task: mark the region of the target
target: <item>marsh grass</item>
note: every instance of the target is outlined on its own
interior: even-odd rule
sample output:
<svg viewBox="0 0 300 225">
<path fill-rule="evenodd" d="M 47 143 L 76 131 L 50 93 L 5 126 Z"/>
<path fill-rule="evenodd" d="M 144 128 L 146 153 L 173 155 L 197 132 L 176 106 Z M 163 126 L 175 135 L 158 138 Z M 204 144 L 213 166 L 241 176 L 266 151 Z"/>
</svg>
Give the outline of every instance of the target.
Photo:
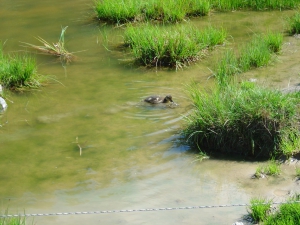
<svg viewBox="0 0 300 225">
<path fill-rule="evenodd" d="M 98 19 L 108 21 L 114 23 L 125 23 L 135 21 L 160 21 L 166 23 L 173 23 L 185 20 L 186 17 L 197 16 L 203 16 L 208 15 L 211 10 L 228 11 L 243 9 L 258 10 L 279 10 L 296 8 L 299 4 L 300 0 L 256 0 L 252 1 L 238 0 L 194 0 L 151 0 L 147 1 L 129 0 L 96 0 L 94 3 L 94 10 Z"/>
<path fill-rule="evenodd" d="M 26 225 L 26 218 L 21 216 L 17 216 L 19 217 L 4 217 L 0 218 L 0 225 Z M 5 211 L 4 215 L 8 215 L 8 210 L 5 210 Z"/>
<path fill-rule="evenodd" d="M 156 66 L 154 67 L 163 66 L 181 68 L 197 60 L 204 55 L 206 50 L 211 49 L 215 46 L 224 43 L 226 36 L 226 31 L 223 29 L 217 29 L 213 27 L 208 27 L 201 31 L 192 26 L 184 26 L 180 25 L 168 27 L 166 26 L 155 26 L 147 24 L 142 27 L 127 26 L 124 36 L 124 44 L 132 49 L 133 55 L 136 61 L 137 62 L 145 66 Z"/>
<path fill-rule="evenodd" d="M 158 0 L 143 1 L 133 0 L 117 0 L 113 1 L 107 0 L 97 0 L 94 4 L 94 9 L 97 15 L 98 19 L 120 24 L 135 21 L 154 21 L 152 20 L 160 21 L 166 23 L 172 23 L 184 20 L 185 17 L 194 16 L 203 16 L 208 14 L 210 9 L 210 3 L 206 0 L 202 1 L 194 0 L 166 0 L 162 1 Z"/>
<path fill-rule="evenodd" d="M 298 225 L 300 220 L 300 206 L 299 199 L 300 201 L 299 195 L 296 194 L 288 200 L 287 204 L 281 204 L 279 208 L 275 213 L 268 215 L 267 216 L 264 222 L 264 225 Z"/>
<path fill-rule="evenodd" d="M 65 48 L 65 40 L 64 38 L 67 27 L 63 27 L 61 32 L 60 37 L 57 43 L 53 43 L 51 44 L 42 38 L 40 37 L 35 38 L 43 44 L 42 46 L 35 45 L 28 43 L 23 43 L 30 47 L 39 51 L 45 54 L 53 55 L 59 57 L 62 62 L 67 63 L 72 62 L 75 58 L 76 57 Z"/>
<path fill-rule="evenodd" d="M 258 179 L 259 178 L 263 176 L 276 176 L 280 174 L 281 173 L 280 164 L 274 160 L 272 160 L 266 165 L 260 165 L 256 170 L 255 175 Z"/>
<path fill-rule="evenodd" d="M 271 201 L 267 201 L 266 199 L 258 198 L 254 198 L 250 200 L 250 208 L 249 206 L 250 211 L 250 215 L 256 223 L 257 222 L 261 222 L 265 220 L 266 220 L 268 211 L 270 210 L 271 206 Z"/>
<path fill-rule="evenodd" d="M 300 1 L 298 0 L 255 0 L 251 1 L 239 0 L 210 0 L 211 7 L 217 10 L 222 11 L 229 11 L 242 9 L 261 10 L 278 10 L 291 9 L 295 8 L 299 5 Z"/>
<path fill-rule="evenodd" d="M 33 87 L 35 88 L 41 86 L 41 81 L 43 80 L 42 76 L 37 74 L 37 69 L 36 62 L 34 58 L 28 54 L 8 54 L 4 55 L 2 46 L 0 46 L 0 82 L 5 88 L 14 89 L 21 89 L 24 87 Z"/>
<path fill-rule="evenodd" d="M 275 157 L 285 153 L 285 143 L 291 142 L 294 137 L 299 137 L 298 123 L 299 113 L 298 109 L 299 101 L 299 97 L 297 93 L 285 94 L 276 90 L 270 90 L 249 82 L 243 82 L 240 84 L 232 84 L 220 89 L 208 91 L 201 89 L 195 84 L 189 85 L 187 88 L 195 108 L 194 113 L 186 118 L 188 125 L 184 132 L 185 136 L 189 140 L 191 144 L 197 146 L 200 150 L 229 153 L 233 154 L 266 158 Z M 288 153 L 292 155 L 300 150 L 297 148 Z"/>
<path fill-rule="evenodd" d="M 298 10 L 293 16 L 288 18 L 287 20 L 288 26 L 288 32 L 290 35 L 299 34 L 300 32 L 300 13 Z"/>
<path fill-rule="evenodd" d="M 256 35 L 250 42 L 246 44 L 240 49 L 239 54 L 234 53 L 232 49 L 227 50 L 224 54 L 221 59 L 219 59 L 214 70 L 214 75 L 220 87 L 229 84 L 233 76 L 239 73 L 248 71 L 253 68 L 262 67 L 267 65 L 271 62 L 274 53 L 279 53 L 281 49 L 283 41 L 283 35 L 278 33 L 269 32 L 263 35 Z"/>
<path fill-rule="evenodd" d="M 99 1 L 95 1 L 95 4 L 94 9 L 97 14 L 98 19 L 110 21 L 116 23 L 122 23 L 132 21 L 140 14 L 141 6 L 141 1 L 137 0 L 118 0 L 114 1 L 108 0 L 97 0 Z"/>
<path fill-rule="evenodd" d="M 13 217 L 11 218 L 1 218 L 0 221 L 0 225 L 26 225 L 26 221 L 24 217 Z"/>
<path fill-rule="evenodd" d="M 234 75 L 240 73 L 241 69 L 239 67 L 239 63 L 238 59 L 232 49 L 228 49 L 230 50 L 226 50 L 222 57 L 218 62 L 215 69 L 214 76 L 215 76 L 219 87 L 222 87 L 227 86 Z"/>
</svg>

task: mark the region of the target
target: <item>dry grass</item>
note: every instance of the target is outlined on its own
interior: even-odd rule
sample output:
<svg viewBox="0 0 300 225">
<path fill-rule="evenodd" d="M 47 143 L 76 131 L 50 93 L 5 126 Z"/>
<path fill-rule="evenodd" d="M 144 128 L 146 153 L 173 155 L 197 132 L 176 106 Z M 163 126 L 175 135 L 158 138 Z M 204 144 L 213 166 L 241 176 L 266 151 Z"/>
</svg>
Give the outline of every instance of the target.
<svg viewBox="0 0 300 225">
<path fill-rule="evenodd" d="M 24 43 L 32 48 L 42 52 L 43 53 L 56 56 L 59 57 L 62 62 L 70 63 L 76 59 L 76 57 L 65 48 L 64 36 L 67 28 L 67 26 L 63 28 L 62 29 L 61 34 L 58 42 L 57 43 L 53 43 L 51 44 L 42 38 L 40 37 L 35 38 L 43 44 L 42 46 L 41 46 L 28 43 Z"/>
</svg>

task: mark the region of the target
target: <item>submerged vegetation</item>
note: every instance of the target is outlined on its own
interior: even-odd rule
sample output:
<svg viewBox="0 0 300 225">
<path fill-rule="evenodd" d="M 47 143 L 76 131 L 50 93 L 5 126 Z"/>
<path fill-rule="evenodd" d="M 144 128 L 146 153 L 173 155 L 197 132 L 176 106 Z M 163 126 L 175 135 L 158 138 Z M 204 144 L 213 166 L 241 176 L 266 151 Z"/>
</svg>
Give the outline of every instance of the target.
<svg viewBox="0 0 300 225">
<path fill-rule="evenodd" d="M 175 26 L 169 27 L 161 26 L 146 25 L 142 27 L 129 26 L 125 31 L 124 40 L 125 45 L 131 48 L 135 59 L 139 63 L 146 66 L 166 66 L 180 68 L 188 64 L 197 60 L 204 55 L 206 50 L 220 44 L 224 43 L 226 36 L 226 31 L 223 29 L 218 29 L 210 26 L 203 30 L 202 31 L 192 26 Z"/>
<path fill-rule="evenodd" d="M 149 21 L 154 20 L 173 23 L 175 22 L 182 21 L 187 17 L 194 16 L 203 16 L 208 15 L 211 10 L 228 11 L 243 9 L 258 10 L 279 10 L 296 8 L 299 4 L 300 0 L 266 0 L 256 1 L 234 0 L 190 0 L 162 0 L 164 1 L 156 0 L 145 1 L 131 0 L 116 0 L 112 1 L 108 0 L 95 0 L 94 7 L 98 19 L 108 21 L 115 23 L 123 23 L 135 21 Z"/>
<path fill-rule="evenodd" d="M 41 76 L 37 74 L 37 68 L 35 59 L 31 56 L 27 54 L 8 54 L 4 55 L 2 46 L 0 46 L 0 82 L 5 88 L 14 89 L 18 89 L 24 87 L 38 87 L 41 85 L 40 81 L 42 80 Z"/>
<path fill-rule="evenodd" d="M 188 90 L 195 107 L 194 113 L 187 118 L 188 125 L 184 133 L 189 141 L 201 150 L 228 153 L 236 153 L 241 155 L 259 157 L 275 157 L 284 154 L 290 156 L 297 152 L 300 146 L 294 146 L 295 148 L 286 147 L 295 144 L 293 142 L 295 138 L 299 139 L 300 133 L 298 127 L 299 112 L 298 107 L 300 99 L 299 93 L 284 94 L 277 90 L 270 90 L 249 82 L 243 82 L 240 84 L 233 84 L 220 89 L 215 90 L 210 93 L 200 88 L 195 84 L 189 86 Z"/>
<path fill-rule="evenodd" d="M 49 44 L 47 41 L 40 37 L 36 38 L 39 41 L 44 45 L 42 46 L 35 45 L 28 43 L 24 43 L 32 48 L 42 52 L 43 53 L 56 56 L 59 57 L 62 62 L 67 63 L 68 63 L 74 60 L 75 58 L 75 56 L 71 53 L 66 50 L 65 45 L 64 37 L 67 27 L 62 28 L 62 29 L 60 37 L 57 43 Z"/>
<path fill-rule="evenodd" d="M 250 201 L 250 215 L 253 219 L 256 222 L 260 222 L 260 224 L 267 225 L 294 225 L 299 224 L 300 218 L 300 205 L 299 203 L 300 197 L 297 193 L 286 202 L 287 203 L 280 204 L 280 206 L 276 209 L 271 210 L 272 201 L 264 199 L 255 198 Z"/>
<path fill-rule="evenodd" d="M 283 40 L 282 34 L 269 32 L 269 33 L 262 35 L 257 35 L 248 43 L 243 46 L 239 55 L 240 56 L 236 56 L 233 50 L 228 50 L 224 53 L 223 57 L 219 60 L 216 66 L 214 75 L 218 82 L 219 86 L 225 86 L 229 84 L 232 76 L 242 72 L 245 72 L 253 68 L 261 67 L 269 64 L 272 58 L 272 53 L 279 53 L 281 49 Z"/>
</svg>

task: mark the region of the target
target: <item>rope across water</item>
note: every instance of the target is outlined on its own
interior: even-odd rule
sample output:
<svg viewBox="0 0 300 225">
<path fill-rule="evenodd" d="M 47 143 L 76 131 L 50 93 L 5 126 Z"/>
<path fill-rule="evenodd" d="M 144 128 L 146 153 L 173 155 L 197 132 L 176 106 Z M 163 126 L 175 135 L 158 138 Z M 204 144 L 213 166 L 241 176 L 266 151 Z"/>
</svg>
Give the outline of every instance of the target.
<svg viewBox="0 0 300 225">
<path fill-rule="evenodd" d="M 95 214 L 99 214 L 120 213 L 141 212 L 166 211 L 173 210 L 186 210 L 193 209 L 214 208 L 235 207 L 239 207 L 252 206 L 249 204 L 232 204 L 228 205 L 220 205 L 200 206 L 195 206 L 175 207 L 156 208 L 138 209 L 117 210 L 92 211 L 72 212 L 67 212 L 47 213 L 40 213 L 24 214 L 4 215 L 0 215 L 0 218 L 17 217 L 21 217 L 42 216 L 53 216 L 74 215 L 80 215 Z M 300 201 L 293 201 L 289 202 L 275 202 L 271 203 L 272 205 L 279 204 L 285 204 L 300 203 Z M 263 204 L 270 204 L 268 203 L 260 203 Z"/>
</svg>

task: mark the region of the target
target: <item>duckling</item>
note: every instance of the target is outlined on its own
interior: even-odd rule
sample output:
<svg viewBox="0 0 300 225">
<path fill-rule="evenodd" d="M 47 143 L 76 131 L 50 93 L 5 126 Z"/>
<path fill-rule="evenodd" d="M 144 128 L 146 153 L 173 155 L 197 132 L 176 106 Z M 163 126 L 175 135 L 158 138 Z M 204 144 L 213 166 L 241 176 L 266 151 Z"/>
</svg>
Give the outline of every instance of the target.
<svg viewBox="0 0 300 225">
<path fill-rule="evenodd" d="M 150 96 L 144 99 L 144 101 L 152 104 L 165 103 L 171 102 L 173 103 L 172 97 L 171 95 L 167 95 L 167 96 L 163 98 L 164 97 L 153 95 L 155 96 Z"/>
</svg>

